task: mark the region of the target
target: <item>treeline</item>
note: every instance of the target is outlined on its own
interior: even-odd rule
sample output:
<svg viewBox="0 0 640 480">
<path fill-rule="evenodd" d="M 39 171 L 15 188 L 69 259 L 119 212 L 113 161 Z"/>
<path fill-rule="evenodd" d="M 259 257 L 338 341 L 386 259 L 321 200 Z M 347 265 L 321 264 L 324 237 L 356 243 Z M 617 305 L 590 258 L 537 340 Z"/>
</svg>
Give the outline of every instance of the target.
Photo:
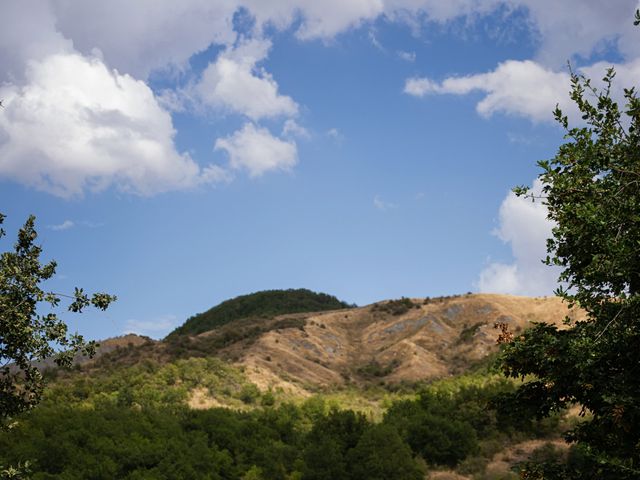
<svg viewBox="0 0 640 480">
<path fill-rule="evenodd" d="M 191 410 L 179 403 L 161 402 L 142 405 L 118 396 L 100 398 L 97 392 L 83 392 L 95 400 L 90 403 L 70 403 L 60 390 L 54 391 L 42 405 L 23 418 L 11 432 L 0 435 L 0 464 L 14 465 L 29 459 L 33 465 L 33 479 L 182 479 L 357 480 L 422 480 L 427 469 L 444 466 L 471 473 L 480 473 L 490 457 L 509 443 L 557 431 L 557 417 L 543 422 L 527 421 L 501 414 L 494 399 L 514 390 L 512 382 L 494 378 L 480 382 L 467 382 L 457 379 L 427 388 L 413 399 L 394 403 L 378 423 L 359 412 L 331 408 L 316 398 L 297 405 L 286 403 L 244 411 L 225 409 Z"/>
</svg>

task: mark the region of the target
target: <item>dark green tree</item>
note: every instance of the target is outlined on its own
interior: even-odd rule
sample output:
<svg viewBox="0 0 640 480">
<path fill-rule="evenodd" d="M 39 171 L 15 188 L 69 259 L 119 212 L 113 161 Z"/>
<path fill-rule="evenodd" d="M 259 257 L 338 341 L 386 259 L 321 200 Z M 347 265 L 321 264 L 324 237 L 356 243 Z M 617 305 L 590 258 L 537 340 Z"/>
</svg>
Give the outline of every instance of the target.
<svg viewBox="0 0 640 480">
<path fill-rule="evenodd" d="M 54 312 L 41 313 L 43 305 L 49 304 L 52 310 L 60 305 L 62 295 L 43 290 L 42 283 L 51 278 L 56 272 L 56 262 L 41 263 L 42 248 L 36 244 L 35 219 L 31 215 L 20 230 L 13 250 L 0 254 L 0 428 L 6 427 L 12 417 L 36 405 L 40 400 L 44 386 L 42 374 L 34 363 L 52 357 L 58 366 L 70 366 L 75 355 L 79 353 L 94 355 L 96 342 L 85 342 L 82 336 L 69 333 L 65 322 Z M 116 297 L 99 292 L 90 297 L 77 287 L 74 294 L 70 297 L 69 312 L 80 312 L 89 305 L 104 310 Z M 4 220 L 4 215 L 0 214 L 0 226 Z M 0 238 L 6 234 L 0 229 Z"/>
<path fill-rule="evenodd" d="M 308 480 L 346 480 L 350 479 L 347 458 L 348 452 L 356 446 L 369 424 L 364 415 L 350 411 L 333 410 L 328 415 L 319 417 L 315 422 L 308 436 L 304 454 L 306 469 L 303 479 Z"/>
<path fill-rule="evenodd" d="M 543 197 L 534 198 L 525 187 L 515 189 L 516 193 L 545 203 L 548 208 L 548 218 L 554 222 L 553 238 L 548 240 L 546 264 L 561 266 L 559 295 L 571 306 L 578 306 L 586 311 L 587 320 L 573 323 L 567 319 L 567 328 L 559 329 L 555 325 L 539 324 L 503 346 L 502 365 L 507 376 L 534 378 L 521 386 L 508 404 L 522 415 L 546 416 L 573 404 L 579 404 L 588 415 L 586 420 L 567 434 L 567 439 L 576 442 L 586 455 L 580 467 L 531 466 L 524 471 L 525 478 L 640 478 L 640 102 L 634 88 L 624 89 L 625 106 L 620 108 L 612 96 L 615 71 L 609 68 L 603 79 L 604 88 L 597 88 L 590 79 L 572 72 L 571 98 L 581 112 L 583 124 L 570 128 L 568 119 L 558 107 L 554 116 L 565 130 L 567 142 L 560 146 L 555 158 L 540 162 Z M 635 25 L 640 24 L 640 12 L 636 12 Z"/>
<path fill-rule="evenodd" d="M 413 458 L 410 447 L 403 441 L 398 432 L 393 426 L 385 424 L 378 424 L 370 427 L 364 432 L 357 444 L 347 455 L 347 459 L 351 474 L 349 478 L 353 480 L 386 480 L 390 479 L 399 480 L 424 480 L 425 473 L 419 465 Z"/>
</svg>

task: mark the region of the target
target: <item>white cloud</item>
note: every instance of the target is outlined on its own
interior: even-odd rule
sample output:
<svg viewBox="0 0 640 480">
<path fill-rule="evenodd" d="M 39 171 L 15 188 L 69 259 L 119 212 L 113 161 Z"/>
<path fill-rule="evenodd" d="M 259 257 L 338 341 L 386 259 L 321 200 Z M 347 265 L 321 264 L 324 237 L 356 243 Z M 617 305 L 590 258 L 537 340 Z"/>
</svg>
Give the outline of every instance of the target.
<svg viewBox="0 0 640 480">
<path fill-rule="evenodd" d="M 547 218 L 547 208 L 540 200 L 532 201 L 510 192 L 501 204 L 499 215 L 499 226 L 494 233 L 497 237 L 510 246 L 514 261 L 509 264 L 496 262 L 488 265 L 480 274 L 476 287 L 482 292 L 517 294 L 534 296 L 551 294 L 557 286 L 558 269 L 544 265 L 542 261 L 546 256 L 546 240 L 551 237 L 552 224 Z M 533 184 L 532 193 L 541 195 L 542 183 L 537 179 Z"/>
<path fill-rule="evenodd" d="M 256 15 L 258 25 L 270 24 L 280 28 L 286 28 L 299 19 L 300 24 L 296 31 L 296 37 L 305 40 L 319 38 L 329 40 L 348 29 L 373 20 L 385 12 L 385 2 L 381 0 L 325 0 L 321 2 L 313 0 L 286 0 L 275 2 L 266 2 L 262 0 L 247 0 L 243 3 Z"/>
<path fill-rule="evenodd" d="M 575 53 L 586 55 L 601 44 L 603 40 L 618 41 L 624 54 L 639 53 L 637 38 L 630 21 L 638 0 L 619 0 L 613 3 L 594 0 L 456 0 L 324 0 L 281 0 L 277 2 L 260 0 L 184 0 L 180 2 L 159 2 L 152 0 L 140 0 L 132 3 L 126 0 L 70 2 L 55 0 L 51 2 L 34 1 L 23 9 L 28 15 L 19 23 L 7 23 L 4 29 L 21 28 L 24 44 L 29 42 L 28 36 L 40 35 L 43 29 L 24 28 L 25 20 L 31 17 L 45 17 L 50 9 L 58 29 L 65 37 L 73 39 L 75 47 L 86 55 L 95 47 L 100 48 L 109 62 L 117 68 L 142 77 L 154 68 L 161 68 L 169 64 L 183 65 L 193 53 L 205 50 L 211 44 L 230 45 L 234 42 L 233 15 L 241 7 L 246 7 L 256 19 L 256 31 L 264 31 L 266 25 L 284 30 L 297 23 L 297 36 L 302 39 L 331 39 L 345 31 L 384 16 L 404 21 L 434 21 L 442 23 L 464 16 L 475 18 L 491 13 L 501 6 L 513 9 L 526 8 L 531 28 L 539 38 L 539 58 L 552 61 L 556 67 Z M 9 18 L 6 11 L 15 7 L 10 5 L 3 10 L 3 20 Z M 27 21 L 35 25 L 39 18 Z"/>
<path fill-rule="evenodd" d="M 617 45 L 621 53 L 628 58 L 632 58 L 640 54 L 640 47 L 637 34 L 632 23 L 633 12 L 640 7 L 638 0 L 619 0 L 615 2 L 605 2 L 597 0 L 509 0 L 507 4 L 517 7 L 523 7 L 527 9 L 532 30 L 537 34 L 539 45 L 536 57 L 539 62 L 556 68 L 562 66 L 574 55 L 589 57 L 594 51 L 601 50 L 606 43 Z"/>
<path fill-rule="evenodd" d="M 484 117 L 490 117 L 497 113 L 524 117 L 536 122 L 555 122 L 552 113 L 558 103 L 565 114 L 569 116 L 572 121 L 579 121 L 579 115 L 576 107 L 569 97 L 570 85 L 570 77 L 567 71 L 555 72 L 531 60 L 521 61 L 510 60 L 500 64 L 495 70 L 490 72 L 458 77 L 449 77 L 438 83 L 428 78 L 410 77 L 405 83 L 404 93 L 418 97 L 439 94 L 464 95 L 479 91 L 485 95 L 476 105 L 477 112 Z M 580 68 L 579 72 L 592 79 L 594 86 L 601 86 L 601 79 L 607 68 L 613 66 L 616 71 L 612 94 L 622 106 L 626 103 L 623 97 L 623 88 L 636 85 L 640 76 L 640 58 L 622 64 L 614 64 L 602 62 Z"/>
<path fill-rule="evenodd" d="M 271 45 L 270 41 L 253 39 L 248 40 L 233 48 L 229 48 L 218 56 L 215 62 L 210 63 L 203 73 L 199 82 L 190 89 L 197 99 L 210 107 L 242 114 L 254 120 L 267 117 L 284 116 L 295 116 L 298 111 L 298 105 L 290 97 L 278 94 L 278 86 L 270 74 L 261 68 L 257 67 L 258 63 L 266 58 Z"/>
<path fill-rule="evenodd" d="M 177 323 L 177 316 L 170 314 L 167 315 L 164 315 L 152 320 L 141 320 L 131 319 L 127 320 L 123 333 L 126 334 L 133 333 L 158 338 L 170 333 L 168 332 L 175 327 Z"/>
<path fill-rule="evenodd" d="M 287 119 L 284 123 L 282 133 L 283 136 L 288 137 L 297 137 L 307 139 L 311 138 L 311 135 L 308 130 L 300 125 L 293 119 Z"/>
<path fill-rule="evenodd" d="M 185 69 L 191 56 L 206 49 L 211 45 L 230 45 L 236 40 L 236 34 L 233 30 L 233 15 L 241 4 L 240 0 L 182 0 L 178 2 L 159 2 L 155 0 L 110 0 L 106 2 L 101 0 L 64 1 L 56 0 L 51 2 L 56 18 L 56 27 L 66 38 L 73 39 L 74 48 L 85 55 L 91 54 L 96 48 L 100 50 L 108 63 L 120 71 L 128 73 L 138 78 L 146 78 L 153 69 Z M 23 26 L 27 16 L 20 25 L 25 37 L 34 34 L 34 29 Z M 39 4 L 46 3 L 40 0 Z"/>
<path fill-rule="evenodd" d="M 296 25 L 298 38 L 331 40 L 345 31 L 384 16 L 398 21 L 423 23 L 433 21 L 442 23 L 466 16 L 470 21 L 495 12 L 498 8 L 523 9 L 528 17 L 528 23 L 538 40 L 538 59 L 555 68 L 575 54 L 586 56 L 606 42 L 617 44 L 622 54 L 629 58 L 640 55 L 637 33 L 630 20 L 639 0 L 619 0 L 615 2 L 592 0 L 422 0 L 281 0 L 277 2 L 260 0 L 185 0 L 174 2 L 112 0 L 108 2 L 93 0 L 74 2 L 59 0 L 25 0 L 10 3 L 3 8 L 4 27 L 0 33 L 3 65 L 9 65 L 5 58 L 32 58 L 43 51 L 47 54 L 60 52 L 60 43 L 71 43 L 81 53 L 88 56 L 96 47 L 103 52 L 106 61 L 119 70 L 145 79 L 150 71 L 169 66 L 184 68 L 191 55 L 205 50 L 211 45 L 232 45 L 238 35 L 233 29 L 233 18 L 238 9 L 244 7 L 256 18 L 254 34 L 265 32 L 267 26 L 282 30 Z"/>
<path fill-rule="evenodd" d="M 379 195 L 376 195 L 373 200 L 373 204 L 375 208 L 381 211 L 386 211 L 397 208 L 397 205 L 393 203 L 382 200 Z"/>
<path fill-rule="evenodd" d="M 637 90 L 640 85 L 640 56 L 634 60 L 620 64 L 603 62 L 599 62 L 592 65 L 581 68 L 580 71 L 593 80 L 592 84 L 599 88 L 603 87 L 601 79 L 609 67 L 614 67 L 616 74 L 612 88 L 612 95 L 618 102 L 621 107 L 627 103 L 624 97 L 624 88 L 635 86 Z"/>
<path fill-rule="evenodd" d="M 414 52 L 400 51 L 397 52 L 398 57 L 405 61 L 410 62 L 414 62 L 416 59 L 416 53 Z"/>
<path fill-rule="evenodd" d="M 385 51 L 385 49 L 378 39 L 377 36 L 376 32 L 374 28 L 370 28 L 368 34 L 369 40 L 372 45 L 376 48 L 381 51 Z"/>
<path fill-rule="evenodd" d="M 558 101 L 565 112 L 570 112 L 574 110 L 568 99 L 570 84 L 569 74 L 554 72 L 532 61 L 509 61 L 499 64 L 497 68 L 491 72 L 459 77 L 450 77 L 438 83 L 426 78 L 409 78 L 405 85 L 405 93 L 420 97 L 431 94 L 448 94 L 463 95 L 478 91 L 485 94 L 476 107 L 477 112 L 484 117 L 489 117 L 496 113 L 501 113 L 528 118 L 534 121 L 554 121 L 552 113 Z"/>
<path fill-rule="evenodd" d="M 75 222 L 74 222 L 70 220 L 66 220 L 61 223 L 62 224 L 57 224 L 48 226 L 48 228 L 54 231 L 60 231 L 67 230 L 75 226 Z"/>
<path fill-rule="evenodd" d="M 404 89 L 404 93 L 414 96 L 419 97 L 423 97 L 428 94 L 437 93 L 441 93 L 441 86 L 435 82 L 425 77 L 413 77 L 406 80 Z"/>
<path fill-rule="evenodd" d="M 4 113 L 0 118 L 0 175 L 62 197 L 80 196 L 85 190 L 100 191 L 114 184 L 121 190 L 143 195 L 184 188 L 222 180 L 222 172 L 214 165 L 203 170 L 186 154 L 177 153 L 173 140 L 175 133 L 170 115 L 160 107 L 151 89 L 143 82 L 109 69 L 98 59 L 89 59 L 77 54 L 58 54 L 30 64 L 26 74 L 27 84 L 22 87 L 9 84 L 0 88 L 0 97 L 6 99 Z"/>
<path fill-rule="evenodd" d="M 345 136 L 336 128 L 330 128 L 326 133 L 327 136 L 335 142 L 339 144 L 343 143 L 345 139 Z"/>
<path fill-rule="evenodd" d="M 272 31 L 294 27 L 298 38 L 330 41 L 343 32 L 383 17 L 421 27 L 431 21 L 444 22 L 465 16 L 471 21 L 506 5 L 508 9 L 526 9 L 531 30 L 537 35 L 537 62 L 506 62 L 492 72 L 447 79 L 441 83 L 419 78 L 408 80 L 404 90 L 410 94 L 485 92 L 477 110 L 486 117 L 498 112 L 547 121 L 556 100 L 567 98 L 566 75 L 553 71 L 573 54 L 588 56 L 608 43 L 622 55 L 634 83 L 639 74 L 629 66 L 640 54 L 640 42 L 630 20 L 639 0 L 621 0 L 617 2 L 537 0 L 326 0 L 284 0 L 272 3 L 261 0 L 187 0 L 172 2 L 112 0 L 108 1 L 21 0 L 3 6 L 0 36 L 0 93 L 9 105 L 0 123 L 0 175 L 58 195 L 68 197 L 113 186 L 125 191 L 146 195 L 230 179 L 228 172 L 217 166 L 202 167 L 175 148 L 173 124 L 169 112 L 182 109 L 184 98 L 169 90 L 157 98 L 146 83 L 152 71 L 170 72 L 179 78 L 189 71 L 189 59 L 211 47 L 222 47 L 222 51 L 189 93 L 213 108 L 243 115 L 254 121 L 279 116 L 292 120 L 299 110 L 297 102 L 279 92 L 278 82 L 259 65 L 267 58 Z M 255 27 L 245 33 L 254 40 L 240 40 L 234 28 L 234 15 L 244 7 L 255 20 Z M 295 144 L 276 139 L 285 145 L 297 160 Z M 74 62 L 79 67 L 77 75 L 64 69 Z M 285 123 L 284 136 L 296 135 Z M 234 151 L 236 158 L 251 156 Z M 50 80 L 41 74 L 49 68 Z M 410 52 L 400 56 L 410 61 Z"/>
<path fill-rule="evenodd" d="M 229 162 L 232 169 L 248 171 L 250 177 L 256 177 L 272 170 L 289 170 L 295 166 L 298 160 L 296 143 L 290 141 L 286 141 L 273 136 L 266 128 L 257 127 L 252 123 L 246 123 L 242 128 L 228 137 L 217 139 L 215 143 L 215 150 L 225 150 L 229 157 Z"/>
</svg>

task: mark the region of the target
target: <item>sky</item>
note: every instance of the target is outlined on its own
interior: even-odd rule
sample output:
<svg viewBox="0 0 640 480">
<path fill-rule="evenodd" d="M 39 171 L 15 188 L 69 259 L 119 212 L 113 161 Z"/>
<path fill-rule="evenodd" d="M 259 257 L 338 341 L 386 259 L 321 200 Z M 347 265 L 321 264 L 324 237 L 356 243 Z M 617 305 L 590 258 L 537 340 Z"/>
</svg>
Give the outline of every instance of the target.
<svg viewBox="0 0 640 480">
<path fill-rule="evenodd" d="M 540 263 L 551 228 L 544 205 L 514 197 L 510 188 L 524 184 L 539 190 L 537 161 L 553 157 L 565 134 L 553 120 L 552 111 L 558 103 L 574 122 L 580 121 L 569 99 L 569 62 L 574 70 L 598 80 L 611 65 L 617 72 L 614 95 L 640 82 L 640 29 L 632 27 L 638 0 L 325 0 L 183 0 L 179 2 L 149 0 L 5 0 L 0 31 L 0 209 L 7 217 L 0 251 L 10 250 L 19 226 L 34 213 L 45 259 L 58 262 L 57 274 L 45 287 L 59 293 L 72 293 L 75 286 L 116 294 L 119 300 L 107 311 L 64 316 L 71 329 L 97 339 L 133 332 L 160 338 L 192 316 L 228 298 L 265 289 L 310 288 L 362 306 L 383 299 L 486 292 L 539 296 L 553 293 L 558 272 Z"/>
</svg>

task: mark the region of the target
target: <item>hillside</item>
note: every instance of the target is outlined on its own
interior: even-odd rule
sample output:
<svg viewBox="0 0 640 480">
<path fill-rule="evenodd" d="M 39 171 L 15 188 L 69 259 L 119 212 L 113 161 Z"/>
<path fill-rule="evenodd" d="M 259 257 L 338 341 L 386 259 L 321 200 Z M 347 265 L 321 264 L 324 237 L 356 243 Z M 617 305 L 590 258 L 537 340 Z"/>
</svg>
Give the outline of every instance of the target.
<svg viewBox="0 0 640 480">
<path fill-rule="evenodd" d="M 263 390 L 280 389 L 293 395 L 305 395 L 316 390 L 352 385 L 357 387 L 386 384 L 413 384 L 463 373 L 483 363 L 497 348 L 498 331 L 493 325 L 506 322 L 512 332 L 519 333 L 535 322 L 544 321 L 561 325 L 567 314 L 577 320 L 582 313 L 577 310 L 569 311 L 559 298 L 552 297 L 530 298 L 504 295 L 482 294 L 434 298 L 389 300 L 362 307 L 327 311 L 306 312 L 267 316 L 262 308 L 263 315 L 232 319 L 226 312 L 258 312 L 260 294 L 253 294 L 250 299 L 240 296 L 242 309 L 232 304 L 238 299 L 228 301 L 209 311 L 218 322 L 214 329 L 191 335 L 182 333 L 185 329 L 177 329 L 163 342 L 144 341 L 113 351 L 94 363 L 96 368 L 135 365 L 147 359 L 164 363 L 195 357 L 217 357 L 244 371 L 249 380 Z M 274 310 L 296 302 L 273 302 Z M 203 323 L 193 324 L 193 317 L 187 330 L 204 328 Z"/>
<path fill-rule="evenodd" d="M 387 383 L 414 383 L 462 373 L 479 364 L 497 349 L 498 330 L 493 326 L 497 323 L 506 323 L 512 332 L 519 333 L 535 322 L 544 321 L 560 325 L 567 315 L 577 320 L 582 312 L 570 310 L 556 297 L 532 298 L 501 295 L 480 294 L 432 299 L 406 299 L 387 301 L 349 310 L 295 316 L 298 323 L 295 327 L 271 329 L 249 344 L 237 342 L 220 350 L 218 354 L 244 366 L 251 380 L 263 388 L 276 386 L 312 390 L 317 388 L 353 384 L 359 385 Z M 192 339 L 194 344 L 225 333 L 213 331 Z M 275 321 L 283 321 L 287 317 L 279 317 Z"/>
<path fill-rule="evenodd" d="M 222 322 L 210 330 L 193 335 L 177 334 L 159 342 L 133 335 L 103 341 L 98 357 L 71 371 L 50 370 L 47 374 L 50 382 L 41 405 L 21 421 L 11 436 L 0 434 L 0 463 L 17 463 L 25 458 L 34 459 L 42 478 L 242 478 L 285 480 L 293 478 L 397 478 L 398 468 L 410 472 L 409 480 L 457 478 L 461 479 L 517 478 L 510 468 L 529 457 L 567 458 L 571 450 L 561 440 L 563 433 L 577 421 L 574 415 L 557 415 L 541 421 L 519 418 L 499 409 L 494 399 L 514 392 L 517 383 L 487 368 L 497 347 L 495 323 L 506 323 L 515 334 L 539 320 L 561 325 L 567 315 L 577 321 L 583 313 L 569 310 L 559 299 L 470 294 L 453 297 L 387 300 L 366 306 L 326 311 L 252 315 Z M 389 458 L 388 473 L 380 477 L 364 470 L 345 477 L 352 465 L 362 468 L 377 464 L 363 459 Z"/>
<path fill-rule="evenodd" d="M 191 335 L 201 333 L 227 324 L 236 320 L 248 318 L 267 318 L 283 314 L 313 312 L 350 308 L 352 306 L 337 299 L 336 297 L 322 293 L 318 293 L 305 289 L 290 289 L 288 290 L 267 290 L 241 296 L 225 301 L 205 312 L 196 315 L 190 318 L 182 325 L 169 334 L 168 338 L 174 338 L 180 335 Z"/>
</svg>

